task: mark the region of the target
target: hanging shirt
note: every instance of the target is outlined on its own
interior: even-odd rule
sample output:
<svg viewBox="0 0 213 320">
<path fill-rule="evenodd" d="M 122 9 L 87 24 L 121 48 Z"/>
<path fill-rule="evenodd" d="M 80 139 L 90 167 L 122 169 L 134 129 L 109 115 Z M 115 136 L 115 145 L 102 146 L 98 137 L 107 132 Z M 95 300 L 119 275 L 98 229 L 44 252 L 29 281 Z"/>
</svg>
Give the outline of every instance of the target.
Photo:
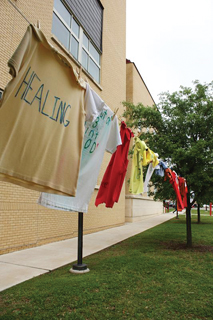
<svg viewBox="0 0 213 320">
<path fill-rule="evenodd" d="M 145 142 L 140 140 L 137 136 L 135 142 L 134 152 L 133 155 L 131 172 L 129 192 L 133 194 L 139 194 L 144 192 L 143 175 L 143 167 L 141 166 L 147 166 L 151 161 L 154 168 L 159 162 L 156 154 L 146 146 Z"/>
<path fill-rule="evenodd" d="M 168 168 L 166 169 L 165 170 L 165 178 L 163 179 L 167 180 L 168 179 L 170 184 L 171 184 L 175 192 L 177 200 L 177 209 L 178 211 L 182 211 L 184 209 L 184 205 L 181 196 L 178 183 L 177 176 L 175 172 Z"/>
<path fill-rule="evenodd" d="M 86 101 L 86 105 L 95 103 L 98 109 L 102 108 L 101 112 L 94 122 L 87 121 L 85 125 L 85 131 L 81 163 L 76 196 L 75 198 L 71 197 L 57 195 L 46 193 L 41 193 L 38 203 L 49 208 L 67 211 L 86 212 L 88 211 L 88 205 L 96 184 L 99 172 L 103 158 L 105 150 L 111 153 L 115 151 L 117 146 L 121 144 L 121 140 L 119 130 L 117 117 L 112 121 L 112 117 L 113 113 L 110 109 L 93 90 L 90 89 L 90 93 Z"/>
<path fill-rule="evenodd" d="M 13 78 L 8 84 L 5 90 L 0 110 L 0 180 L 6 181 L 36 190 L 75 196 L 79 170 L 84 132 L 85 113 L 84 106 L 84 98 L 85 90 L 77 81 L 73 69 L 68 60 L 49 44 L 42 31 L 30 25 L 16 51 L 8 63 Z M 94 113 L 88 110 L 89 117 Z"/>
<path fill-rule="evenodd" d="M 187 196 L 188 190 L 187 186 L 186 181 L 183 177 L 178 177 L 179 188 L 183 203 L 185 208 L 187 207 Z"/>
<path fill-rule="evenodd" d="M 148 192 L 148 185 L 153 173 L 155 169 L 156 168 L 154 168 L 152 163 L 150 163 L 148 167 L 145 180 L 144 184 L 144 188 L 143 192 Z"/>
<path fill-rule="evenodd" d="M 148 185 L 150 180 L 152 176 L 154 171 L 158 165 L 158 164 L 155 163 L 159 162 L 158 158 L 158 154 L 155 153 L 153 157 L 154 159 L 154 161 L 149 163 L 144 184 L 144 191 L 142 192 L 148 192 Z"/>
<path fill-rule="evenodd" d="M 145 166 L 147 166 L 151 161 L 154 169 L 156 166 L 159 162 L 157 155 L 151 150 L 152 149 L 147 148 L 143 155 L 142 165 Z"/>
<path fill-rule="evenodd" d="M 130 179 L 130 183 L 129 192 L 135 194 L 139 194 L 143 192 L 143 173 L 142 164 L 143 158 L 145 155 L 145 154 L 147 147 L 144 141 L 141 141 L 137 136 L 135 139 L 135 144 L 133 156 L 132 161 L 131 174 Z"/>
<path fill-rule="evenodd" d="M 155 171 L 154 172 L 155 174 L 160 176 L 163 177 L 164 177 L 165 173 L 165 169 L 166 169 L 168 168 L 165 162 L 161 161 L 160 161 L 158 165 L 155 167 Z"/>
<path fill-rule="evenodd" d="M 114 202 L 118 202 L 120 194 L 122 188 L 126 173 L 128 164 L 128 156 L 129 148 L 131 137 L 134 136 L 131 130 L 126 126 L 125 122 L 122 121 L 120 130 L 120 134 L 122 141 L 122 145 L 118 146 L 116 151 L 113 154 L 104 175 L 96 198 L 95 205 L 97 206 L 102 203 L 105 203 L 107 207 L 113 208 Z"/>
</svg>

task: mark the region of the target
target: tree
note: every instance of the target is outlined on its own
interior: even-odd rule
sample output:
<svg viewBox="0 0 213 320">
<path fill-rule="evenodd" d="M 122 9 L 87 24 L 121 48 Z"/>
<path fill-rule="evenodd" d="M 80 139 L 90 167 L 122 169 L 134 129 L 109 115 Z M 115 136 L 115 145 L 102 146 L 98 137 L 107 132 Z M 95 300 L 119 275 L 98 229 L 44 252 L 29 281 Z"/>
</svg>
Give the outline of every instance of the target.
<svg viewBox="0 0 213 320">
<path fill-rule="evenodd" d="M 179 175 L 186 178 L 189 192 L 188 194 L 186 214 L 187 236 L 187 245 L 192 247 L 191 222 L 191 207 L 196 202 L 200 204 L 208 202 L 212 200 L 213 190 L 213 82 L 206 84 L 202 84 L 197 81 L 193 81 L 193 88 L 181 86 L 179 91 L 172 93 L 166 92 L 160 94 L 160 103 L 157 105 L 146 107 L 141 104 L 136 105 L 126 102 L 122 103 L 127 107 L 124 115 L 127 119 L 127 125 L 134 128 L 140 129 L 147 128 L 141 131 L 140 139 L 146 141 L 151 149 L 159 154 L 160 158 L 169 162 L 173 169 Z M 166 194 L 162 190 L 163 186 L 161 182 L 154 181 L 159 190 L 154 197 L 161 199 L 163 194 Z"/>
</svg>

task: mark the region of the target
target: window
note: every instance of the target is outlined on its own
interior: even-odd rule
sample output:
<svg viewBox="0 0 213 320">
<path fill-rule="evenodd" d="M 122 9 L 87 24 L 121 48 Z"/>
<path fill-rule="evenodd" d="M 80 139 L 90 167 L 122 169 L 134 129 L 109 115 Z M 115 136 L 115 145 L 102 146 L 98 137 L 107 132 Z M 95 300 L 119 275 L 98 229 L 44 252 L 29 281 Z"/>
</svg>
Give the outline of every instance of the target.
<svg viewBox="0 0 213 320">
<path fill-rule="evenodd" d="M 83 32 L 83 38 L 82 55 L 82 59 L 81 63 L 84 68 L 91 74 L 98 83 L 100 82 L 100 55 L 91 42 L 87 36 Z"/>
<path fill-rule="evenodd" d="M 96 82 L 100 83 L 100 52 L 96 48 L 92 41 L 87 35 L 86 33 L 62 1 L 63 0 L 54 0 L 53 18 L 52 25 L 52 32 L 63 45 L 82 66 L 92 76 Z"/>
</svg>

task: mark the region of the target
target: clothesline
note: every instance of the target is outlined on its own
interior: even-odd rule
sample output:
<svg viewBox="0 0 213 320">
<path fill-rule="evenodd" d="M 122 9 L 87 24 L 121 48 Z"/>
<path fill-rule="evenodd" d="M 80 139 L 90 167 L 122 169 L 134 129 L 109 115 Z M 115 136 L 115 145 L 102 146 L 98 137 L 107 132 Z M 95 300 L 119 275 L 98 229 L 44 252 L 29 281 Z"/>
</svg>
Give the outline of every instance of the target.
<svg viewBox="0 0 213 320">
<path fill-rule="evenodd" d="M 66 72 L 69 65 L 58 63 L 59 53 L 52 55 L 52 48 L 41 30 L 30 25 L 18 47 L 9 61 L 10 69 L 14 68 L 14 77 L 8 84 L 8 90 L 14 82 L 18 84 L 13 95 L 10 95 L 10 100 L 5 98 L 2 103 L 10 107 L 1 109 L 0 127 L 4 141 L 2 147 L 7 143 L 9 152 L 0 158 L 0 179 L 39 191 L 46 192 L 48 197 L 52 193 L 51 199 L 43 199 L 45 203 L 57 209 L 72 211 L 87 212 L 88 204 L 95 186 L 105 149 L 113 154 L 116 150 L 117 146 L 122 145 L 121 137 L 119 133 L 117 120 L 112 118 L 115 114 L 93 90 L 87 85 L 86 95 L 82 90 L 81 86 L 72 89 L 72 96 L 70 96 L 70 79 L 76 80 L 74 72 Z M 152 162 L 153 169 L 159 164 L 158 155 L 148 148 L 145 142 L 136 137 L 132 165 L 133 163 L 130 181 L 130 193 L 136 194 L 143 193 L 143 167 Z M 17 103 L 24 109 L 25 119 L 30 118 L 23 124 L 21 120 L 17 122 L 16 131 L 20 126 L 19 135 L 19 148 L 17 148 L 17 157 L 21 154 L 22 162 L 17 165 L 15 158 L 10 156 L 14 149 L 13 144 L 17 144 L 17 137 L 10 114 L 19 114 Z M 109 206 L 118 201 L 119 195 L 127 169 L 128 158 L 123 159 L 124 166 L 119 170 L 122 174 L 116 182 L 120 181 L 117 193 L 113 199 Z M 60 77 L 61 86 L 56 88 L 56 84 L 53 78 L 46 77 L 46 68 L 51 68 L 53 73 Z M 92 159 L 88 171 L 88 177 L 79 179 L 81 175 L 80 162 L 82 167 L 87 164 L 90 157 Z M 35 63 L 33 69 L 32 68 L 23 52 L 36 52 L 33 57 Z M 73 136 L 73 147 L 71 151 L 67 142 L 69 136 Z M 109 175 L 107 171 L 107 180 L 102 185 L 102 191 L 106 192 Z M 25 65 L 24 80 L 19 72 L 19 67 Z M 36 130 L 29 124 L 33 113 Z M 117 151 L 117 157 L 113 156 L 113 162 L 120 161 L 120 155 Z M 51 139 L 42 139 L 44 128 L 46 136 L 51 136 Z M 6 137 L 11 136 L 10 128 L 13 133 L 13 139 L 10 137 L 10 147 Z M 96 174 L 92 175 L 94 182 L 91 177 L 95 162 Z M 31 135 L 29 141 L 25 139 L 26 132 Z M 38 39 L 42 39 L 42 43 L 45 50 L 42 50 Z M 56 150 L 66 150 L 66 156 Z M 128 144 L 122 144 L 129 146 L 131 135 L 127 137 Z M 57 90 L 57 97 L 49 94 Z M 70 106 L 79 104 L 79 108 L 74 109 Z M 33 110 L 25 107 L 29 104 L 33 106 Z M 78 113 L 85 114 L 86 118 L 80 117 Z M 40 147 L 32 149 L 32 143 Z M 89 120 L 86 129 L 84 125 L 85 121 Z M 64 200 L 67 196 L 71 197 L 68 202 Z M 79 135 L 79 139 L 74 136 L 73 132 Z M 49 150 L 44 155 L 42 150 Z M 59 171 L 61 179 L 57 179 Z M 42 63 L 48 60 L 48 65 Z M 40 81 L 33 81 L 34 77 Z M 7 128 L 2 124 L 7 123 Z M 26 153 L 21 153 L 24 148 Z M 39 164 L 42 158 L 42 166 Z M 88 187 L 85 181 L 89 181 Z M 86 190 L 82 193 L 84 186 Z M 66 86 L 66 91 L 62 90 Z M 34 88 L 31 93 L 30 88 Z M 129 132 L 126 128 L 124 132 Z M 77 193 L 77 189 L 82 190 Z"/>
<path fill-rule="evenodd" d="M 17 6 L 10 0 L 7 1 L 19 12 L 19 15 L 20 13 L 22 17 L 30 24 L 32 23 L 25 17 L 25 16 Z"/>
<path fill-rule="evenodd" d="M 129 192 L 133 194 L 141 194 L 148 191 L 148 184 L 154 171 L 155 171 L 158 176 L 164 177 L 164 181 L 168 179 L 174 190 L 176 194 L 177 200 L 177 205 L 178 211 L 182 211 L 187 205 L 187 195 L 188 191 L 186 181 L 183 177 L 180 177 L 163 162 L 158 160 L 158 154 L 149 149 L 145 142 L 136 137 L 135 140 L 135 144 L 132 163 Z M 143 182 L 143 167 L 149 165 L 146 175 L 145 182 Z"/>
</svg>

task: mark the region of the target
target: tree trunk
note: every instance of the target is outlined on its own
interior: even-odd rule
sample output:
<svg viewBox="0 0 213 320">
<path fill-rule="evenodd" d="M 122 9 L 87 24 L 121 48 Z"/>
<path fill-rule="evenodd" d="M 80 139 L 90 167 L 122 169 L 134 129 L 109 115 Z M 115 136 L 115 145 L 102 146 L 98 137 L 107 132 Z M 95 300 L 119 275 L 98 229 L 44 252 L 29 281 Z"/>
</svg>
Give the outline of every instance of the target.
<svg viewBox="0 0 213 320">
<path fill-rule="evenodd" d="M 188 190 L 187 199 L 186 217 L 186 221 L 187 237 L 187 247 L 192 247 L 192 240 L 191 223 L 191 212 L 190 195 L 190 190 Z"/>
<path fill-rule="evenodd" d="M 197 211 L 197 219 L 198 217 L 197 223 L 200 223 L 200 204 L 198 204 Z"/>
</svg>

